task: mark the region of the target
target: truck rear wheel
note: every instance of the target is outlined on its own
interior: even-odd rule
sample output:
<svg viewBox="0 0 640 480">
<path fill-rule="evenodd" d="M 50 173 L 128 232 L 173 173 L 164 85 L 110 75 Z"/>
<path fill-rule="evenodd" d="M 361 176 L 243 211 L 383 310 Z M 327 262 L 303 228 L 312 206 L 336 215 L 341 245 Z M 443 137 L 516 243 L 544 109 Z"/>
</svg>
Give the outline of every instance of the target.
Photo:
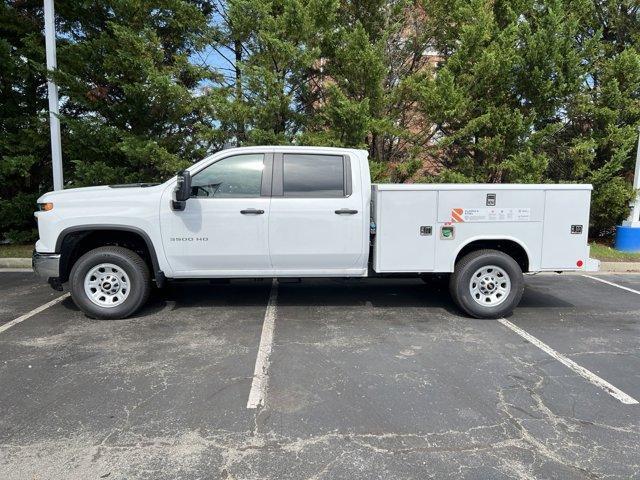
<svg viewBox="0 0 640 480">
<path fill-rule="evenodd" d="M 510 314 L 521 300 L 524 288 L 524 282 L 521 268 L 513 258 L 502 252 L 495 250 L 478 250 L 465 256 L 456 264 L 454 273 L 451 277 L 449 287 L 452 298 L 458 307 L 471 316 L 478 318 L 499 318 Z"/>
<path fill-rule="evenodd" d="M 151 289 L 149 270 L 143 259 L 133 251 L 125 248 L 114 246 L 107 246 L 94 249 L 83 255 L 74 265 L 70 274 L 70 287 L 72 299 L 79 308 L 90 317 L 100 319 L 121 319 L 130 316 L 146 303 Z"/>
</svg>

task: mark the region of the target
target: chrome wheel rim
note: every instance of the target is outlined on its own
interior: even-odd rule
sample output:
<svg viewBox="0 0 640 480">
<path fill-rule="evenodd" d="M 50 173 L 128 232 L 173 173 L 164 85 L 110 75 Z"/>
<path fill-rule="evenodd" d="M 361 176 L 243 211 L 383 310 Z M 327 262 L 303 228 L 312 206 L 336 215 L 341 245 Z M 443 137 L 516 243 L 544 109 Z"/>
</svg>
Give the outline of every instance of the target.
<svg viewBox="0 0 640 480">
<path fill-rule="evenodd" d="M 501 304 L 507 299 L 511 290 L 511 286 L 510 277 L 504 269 L 494 265 L 488 265 L 480 268 L 472 275 L 469 285 L 469 290 L 474 301 L 480 305 L 487 307 L 493 307 Z"/>
<path fill-rule="evenodd" d="M 93 303 L 101 307 L 111 308 L 122 304 L 128 298 L 130 291 L 130 283 L 129 278 L 124 269 L 114 264 L 108 263 L 104 263 L 95 266 L 89 270 L 84 279 L 84 289 L 87 296 Z"/>
</svg>

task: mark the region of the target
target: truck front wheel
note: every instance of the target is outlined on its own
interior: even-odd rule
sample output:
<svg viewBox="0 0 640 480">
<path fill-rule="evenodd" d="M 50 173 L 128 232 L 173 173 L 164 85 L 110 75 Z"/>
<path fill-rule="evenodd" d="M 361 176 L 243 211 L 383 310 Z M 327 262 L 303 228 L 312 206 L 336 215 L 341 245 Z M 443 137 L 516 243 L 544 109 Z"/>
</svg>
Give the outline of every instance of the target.
<svg viewBox="0 0 640 480">
<path fill-rule="evenodd" d="M 472 317 L 479 318 L 499 318 L 510 314 L 519 303 L 524 289 L 524 282 L 521 268 L 513 258 L 502 252 L 495 250 L 478 250 L 467 255 L 457 262 L 454 272 L 450 279 L 449 289 L 452 297 L 457 306 Z"/>
<path fill-rule="evenodd" d="M 149 270 L 143 259 L 133 251 L 125 248 L 114 246 L 105 246 L 87 252 L 74 264 L 70 274 L 70 287 L 72 299 L 79 308 L 90 317 L 100 319 L 120 319 L 128 317 L 138 310 L 147 301 L 151 287 Z"/>
</svg>

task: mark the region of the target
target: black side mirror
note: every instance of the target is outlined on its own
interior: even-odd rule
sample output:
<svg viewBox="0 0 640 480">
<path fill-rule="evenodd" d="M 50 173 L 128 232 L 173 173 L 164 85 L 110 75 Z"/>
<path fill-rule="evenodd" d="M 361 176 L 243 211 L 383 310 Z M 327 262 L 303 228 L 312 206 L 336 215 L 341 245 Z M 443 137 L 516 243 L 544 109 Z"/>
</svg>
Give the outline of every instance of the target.
<svg viewBox="0 0 640 480">
<path fill-rule="evenodd" d="M 175 190 L 175 199 L 172 203 L 172 208 L 175 210 L 184 210 L 186 205 L 186 200 L 190 199 L 191 193 L 191 176 L 189 171 L 183 170 L 178 173 L 177 178 L 177 182 Z"/>
</svg>

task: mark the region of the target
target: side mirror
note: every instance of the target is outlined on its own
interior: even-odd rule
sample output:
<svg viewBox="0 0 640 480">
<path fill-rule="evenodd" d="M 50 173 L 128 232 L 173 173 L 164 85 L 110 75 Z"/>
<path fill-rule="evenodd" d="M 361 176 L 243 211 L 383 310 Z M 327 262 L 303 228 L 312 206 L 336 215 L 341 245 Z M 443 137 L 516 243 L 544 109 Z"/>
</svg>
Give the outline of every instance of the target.
<svg viewBox="0 0 640 480">
<path fill-rule="evenodd" d="M 172 201 L 172 208 L 175 210 L 184 210 L 186 205 L 186 200 L 190 199 L 191 193 L 191 176 L 189 171 L 183 170 L 178 173 L 177 178 L 177 182 L 175 190 L 175 200 Z"/>
</svg>

